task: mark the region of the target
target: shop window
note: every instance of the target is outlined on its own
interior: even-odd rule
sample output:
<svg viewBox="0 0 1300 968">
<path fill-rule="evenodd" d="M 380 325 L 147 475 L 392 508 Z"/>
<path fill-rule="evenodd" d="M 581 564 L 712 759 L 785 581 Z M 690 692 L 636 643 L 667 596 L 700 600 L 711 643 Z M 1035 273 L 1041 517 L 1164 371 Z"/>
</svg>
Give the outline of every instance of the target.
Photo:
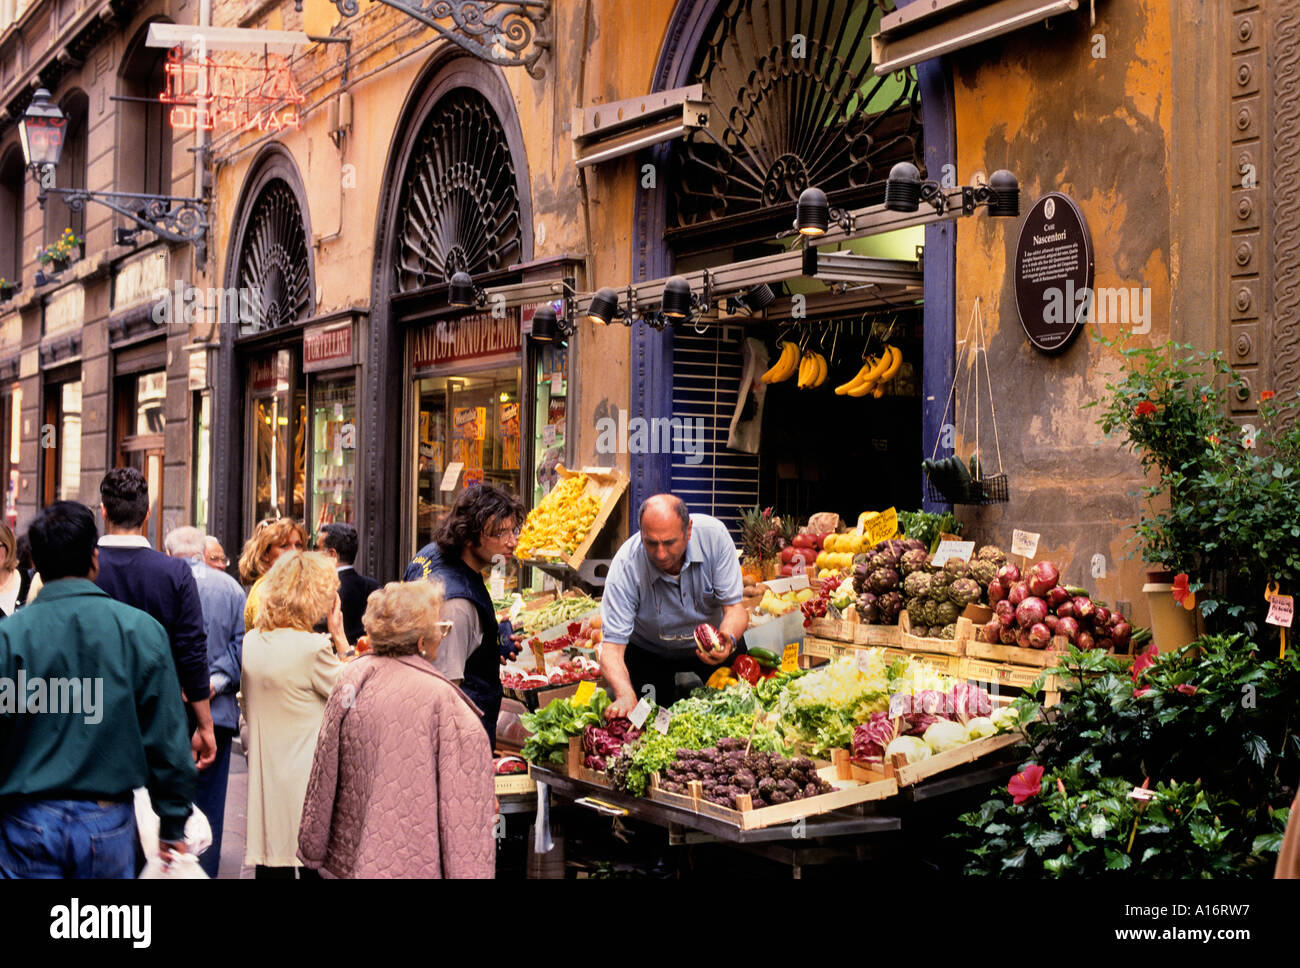
<svg viewBox="0 0 1300 968">
<path fill-rule="evenodd" d="M 302 521 L 305 516 L 306 426 L 306 393 L 298 384 L 294 355 L 290 350 L 279 350 L 254 359 L 251 370 L 248 411 L 250 423 L 246 439 L 254 444 L 251 471 L 252 521 L 288 517 Z"/>
<path fill-rule="evenodd" d="M 59 500 L 77 500 L 80 494 L 81 448 L 82 385 L 79 372 L 75 367 L 73 373 L 47 378 L 40 441 L 43 456 L 42 467 L 42 503 L 47 504 Z"/>
<path fill-rule="evenodd" d="M 194 526 L 206 532 L 210 518 L 209 502 L 211 471 L 212 400 L 210 391 L 205 390 L 193 393 L 191 425 L 193 429 L 192 449 L 194 473 L 191 500 Z"/>
<path fill-rule="evenodd" d="M 417 442 L 417 500 L 416 547 L 429 542 L 460 491 L 474 484 L 489 483 L 518 496 L 520 491 L 521 436 L 519 418 L 519 367 L 505 367 L 497 369 L 479 370 L 455 376 L 436 376 L 415 381 L 418 405 Z"/>
<path fill-rule="evenodd" d="M 521 261 L 522 247 L 518 190 L 514 165 L 503 129 L 486 99 L 473 89 L 458 88 L 439 101 L 422 124 L 404 179 L 398 214 L 394 268 L 394 291 L 404 292 L 447 283 L 455 272 L 464 271 L 478 277 Z"/>
<path fill-rule="evenodd" d="M 329 523 L 356 523 L 357 426 L 356 379 L 350 376 L 342 379 L 315 379 L 311 388 L 312 436 L 312 464 L 311 473 L 313 534 Z"/>
<path fill-rule="evenodd" d="M 23 266 L 25 194 L 26 176 L 21 149 L 15 144 L 0 160 L 0 277 L 11 282 L 20 282 Z"/>
<path fill-rule="evenodd" d="M 163 532 L 162 515 L 159 510 L 163 487 L 165 431 L 166 375 L 162 369 L 133 375 L 118 379 L 116 435 L 117 445 L 116 466 L 136 467 L 145 477 L 149 485 L 150 508 L 147 537 L 161 551 Z"/>
<path fill-rule="evenodd" d="M 87 183 L 88 99 L 84 92 L 78 90 L 67 95 L 61 103 L 61 108 L 67 119 L 63 152 L 56 173 L 57 187 L 64 189 L 85 189 Z M 76 235 L 85 238 L 85 210 L 72 210 L 61 197 L 55 196 L 48 200 L 45 207 L 43 244 L 48 245 L 57 240 L 65 228 L 71 228 Z"/>
<path fill-rule="evenodd" d="M 3 497 L 0 503 L 4 521 L 12 528 L 17 528 L 17 505 L 20 482 L 20 464 L 22 389 L 16 383 L 0 392 L 0 485 L 3 489 Z"/>
<path fill-rule="evenodd" d="M 872 71 L 870 37 L 878 27 L 884 5 L 876 0 L 837 0 L 809 4 L 798 0 L 730 0 L 722 5 L 697 52 L 691 82 L 703 84 L 706 98 L 714 105 L 714 124 L 673 145 L 672 209 L 667 236 L 677 252 L 711 250 L 747 241 L 770 240 L 776 231 L 789 228 L 799 194 L 810 186 L 823 189 L 837 206 L 856 207 L 880 202 L 889 168 L 900 160 L 910 160 L 924 170 L 918 85 L 913 68 L 878 78 Z"/>
<path fill-rule="evenodd" d="M 148 24 L 142 27 L 128 47 L 120 74 L 121 93 L 124 97 L 141 99 L 118 101 L 117 182 L 121 191 L 162 195 L 172 195 L 172 169 L 173 137 L 167 107 L 157 99 L 165 91 L 165 67 L 168 50 L 145 46 Z"/>
<path fill-rule="evenodd" d="M 260 192 L 253 206 L 241 244 L 235 282 L 239 288 L 240 336 L 280 327 L 306 317 L 312 312 L 311 271 L 303 220 L 297 197 L 288 184 L 280 179 L 271 179 Z"/>
<path fill-rule="evenodd" d="M 557 465 L 563 463 L 565 454 L 568 383 L 568 347 L 558 343 L 537 344 L 534 363 L 534 393 L 532 503 L 537 504 L 558 482 Z"/>
</svg>

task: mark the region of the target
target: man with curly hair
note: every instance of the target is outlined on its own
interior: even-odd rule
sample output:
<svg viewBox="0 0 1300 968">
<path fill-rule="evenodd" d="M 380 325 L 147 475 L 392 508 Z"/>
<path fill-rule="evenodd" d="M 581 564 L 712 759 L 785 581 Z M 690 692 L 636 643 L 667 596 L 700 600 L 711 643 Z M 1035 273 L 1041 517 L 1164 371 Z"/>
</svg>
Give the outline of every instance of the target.
<svg viewBox="0 0 1300 968">
<path fill-rule="evenodd" d="M 503 645 L 504 630 L 498 623 L 482 573 L 496 561 L 510 557 L 517 544 L 525 512 L 517 498 L 498 488 L 487 484 L 471 486 L 460 493 L 432 542 L 420 549 L 403 574 L 404 582 L 437 577 L 445 587 L 444 618 L 452 623 L 451 630 L 441 644 L 433 666 L 447 678 L 460 685 L 481 712 L 490 743 L 495 744 L 497 722 L 502 696 L 499 667 L 503 651 L 514 645 Z"/>
</svg>

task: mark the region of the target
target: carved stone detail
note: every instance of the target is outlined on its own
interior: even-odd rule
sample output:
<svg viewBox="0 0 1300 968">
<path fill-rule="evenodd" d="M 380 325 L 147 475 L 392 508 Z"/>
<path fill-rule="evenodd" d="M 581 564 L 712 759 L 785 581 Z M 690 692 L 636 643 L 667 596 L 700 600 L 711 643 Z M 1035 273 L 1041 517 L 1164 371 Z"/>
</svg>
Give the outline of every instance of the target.
<svg viewBox="0 0 1300 968">
<path fill-rule="evenodd" d="M 1270 23 L 1272 122 L 1270 182 L 1276 189 L 1271 193 L 1272 303 L 1269 314 L 1271 326 L 1271 351 L 1268 355 L 1270 372 L 1263 374 L 1260 389 L 1273 389 L 1282 397 L 1292 397 L 1300 385 L 1300 261 L 1300 215 L 1297 211 L 1297 181 L 1300 177 L 1300 14 L 1294 3 L 1274 0 L 1276 13 Z"/>
</svg>

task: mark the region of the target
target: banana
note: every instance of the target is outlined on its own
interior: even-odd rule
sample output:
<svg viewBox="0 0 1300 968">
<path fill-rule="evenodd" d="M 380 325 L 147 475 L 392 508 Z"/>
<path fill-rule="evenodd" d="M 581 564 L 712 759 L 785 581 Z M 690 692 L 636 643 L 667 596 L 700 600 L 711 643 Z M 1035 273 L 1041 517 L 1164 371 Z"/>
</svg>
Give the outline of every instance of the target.
<svg viewBox="0 0 1300 968">
<path fill-rule="evenodd" d="M 844 395 L 860 398 L 870 392 L 879 381 L 881 375 L 888 366 L 892 358 L 888 350 L 879 359 L 873 358 L 869 359 L 853 382 L 845 386 Z"/>
<path fill-rule="evenodd" d="M 818 374 L 812 385 L 814 387 L 819 387 L 825 383 L 828 377 L 829 365 L 827 360 L 822 354 L 818 353 L 816 358 L 819 368 Z"/>
<path fill-rule="evenodd" d="M 798 371 L 797 387 L 801 389 L 807 387 L 812 370 L 815 369 L 815 362 L 811 353 L 804 354 L 799 364 Z"/>
<path fill-rule="evenodd" d="M 835 388 L 836 395 L 846 395 L 850 390 L 859 386 L 865 378 L 868 371 L 874 367 L 876 361 L 874 357 L 867 360 L 851 380 Z"/>
<path fill-rule="evenodd" d="M 865 380 L 846 391 L 846 395 L 852 397 L 859 398 L 864 396 L 871 392 L 875 384 L 875 380 Z"/>
<path fill-rule="evenodd" d="M 899 370 L 902 360 L 902 355 L 900 350 L 896 347 L 891 345 L 886 347 L 891 355 L 891 361 L 879 377 L 879 382 L 883 384 L 893 378 Z"/>
<path fill-rule="evenodd" d="M 782 353 L 776 363 L 760 377 L 761 382 L 769 384 L 783 381 L 789 378 L 794 373 L 799 361 L 799 354 L 797 344 L 785 340 L 782 344 Z"/>
<path fill-rule="evenodd" d="M 885 393 L 884 385 L 882 384 L 876 386 L 872 393 L 873 398 L 878 399 L 882 398 Z"/>
</svg>

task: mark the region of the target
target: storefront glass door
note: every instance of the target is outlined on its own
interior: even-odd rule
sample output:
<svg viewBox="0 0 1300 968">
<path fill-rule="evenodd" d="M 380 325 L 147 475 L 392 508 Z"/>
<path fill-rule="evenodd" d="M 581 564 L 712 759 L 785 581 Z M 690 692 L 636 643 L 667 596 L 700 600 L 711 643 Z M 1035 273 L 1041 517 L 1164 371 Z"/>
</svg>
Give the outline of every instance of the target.
<svg viewBox="0 0 1300 968">
<path fill-rule="evenodd" d="M 249 391 L 251 428 L 247 438 L 252 445 L 252 522 L 291 516 L 296 520 L 304 520 L 306 452 L 306 393 L 296 385 L 292 351 L 280 350 L 254 361 Z"/>
<path fill-rule="evenodd" d="M 318 532 L 322 526 L 332 523 L 356 523 L 357 414 L 355 378 L 314 381 L 311 394 L 312 434 L 311 502 L 312 534 Z"/>
</svg>

